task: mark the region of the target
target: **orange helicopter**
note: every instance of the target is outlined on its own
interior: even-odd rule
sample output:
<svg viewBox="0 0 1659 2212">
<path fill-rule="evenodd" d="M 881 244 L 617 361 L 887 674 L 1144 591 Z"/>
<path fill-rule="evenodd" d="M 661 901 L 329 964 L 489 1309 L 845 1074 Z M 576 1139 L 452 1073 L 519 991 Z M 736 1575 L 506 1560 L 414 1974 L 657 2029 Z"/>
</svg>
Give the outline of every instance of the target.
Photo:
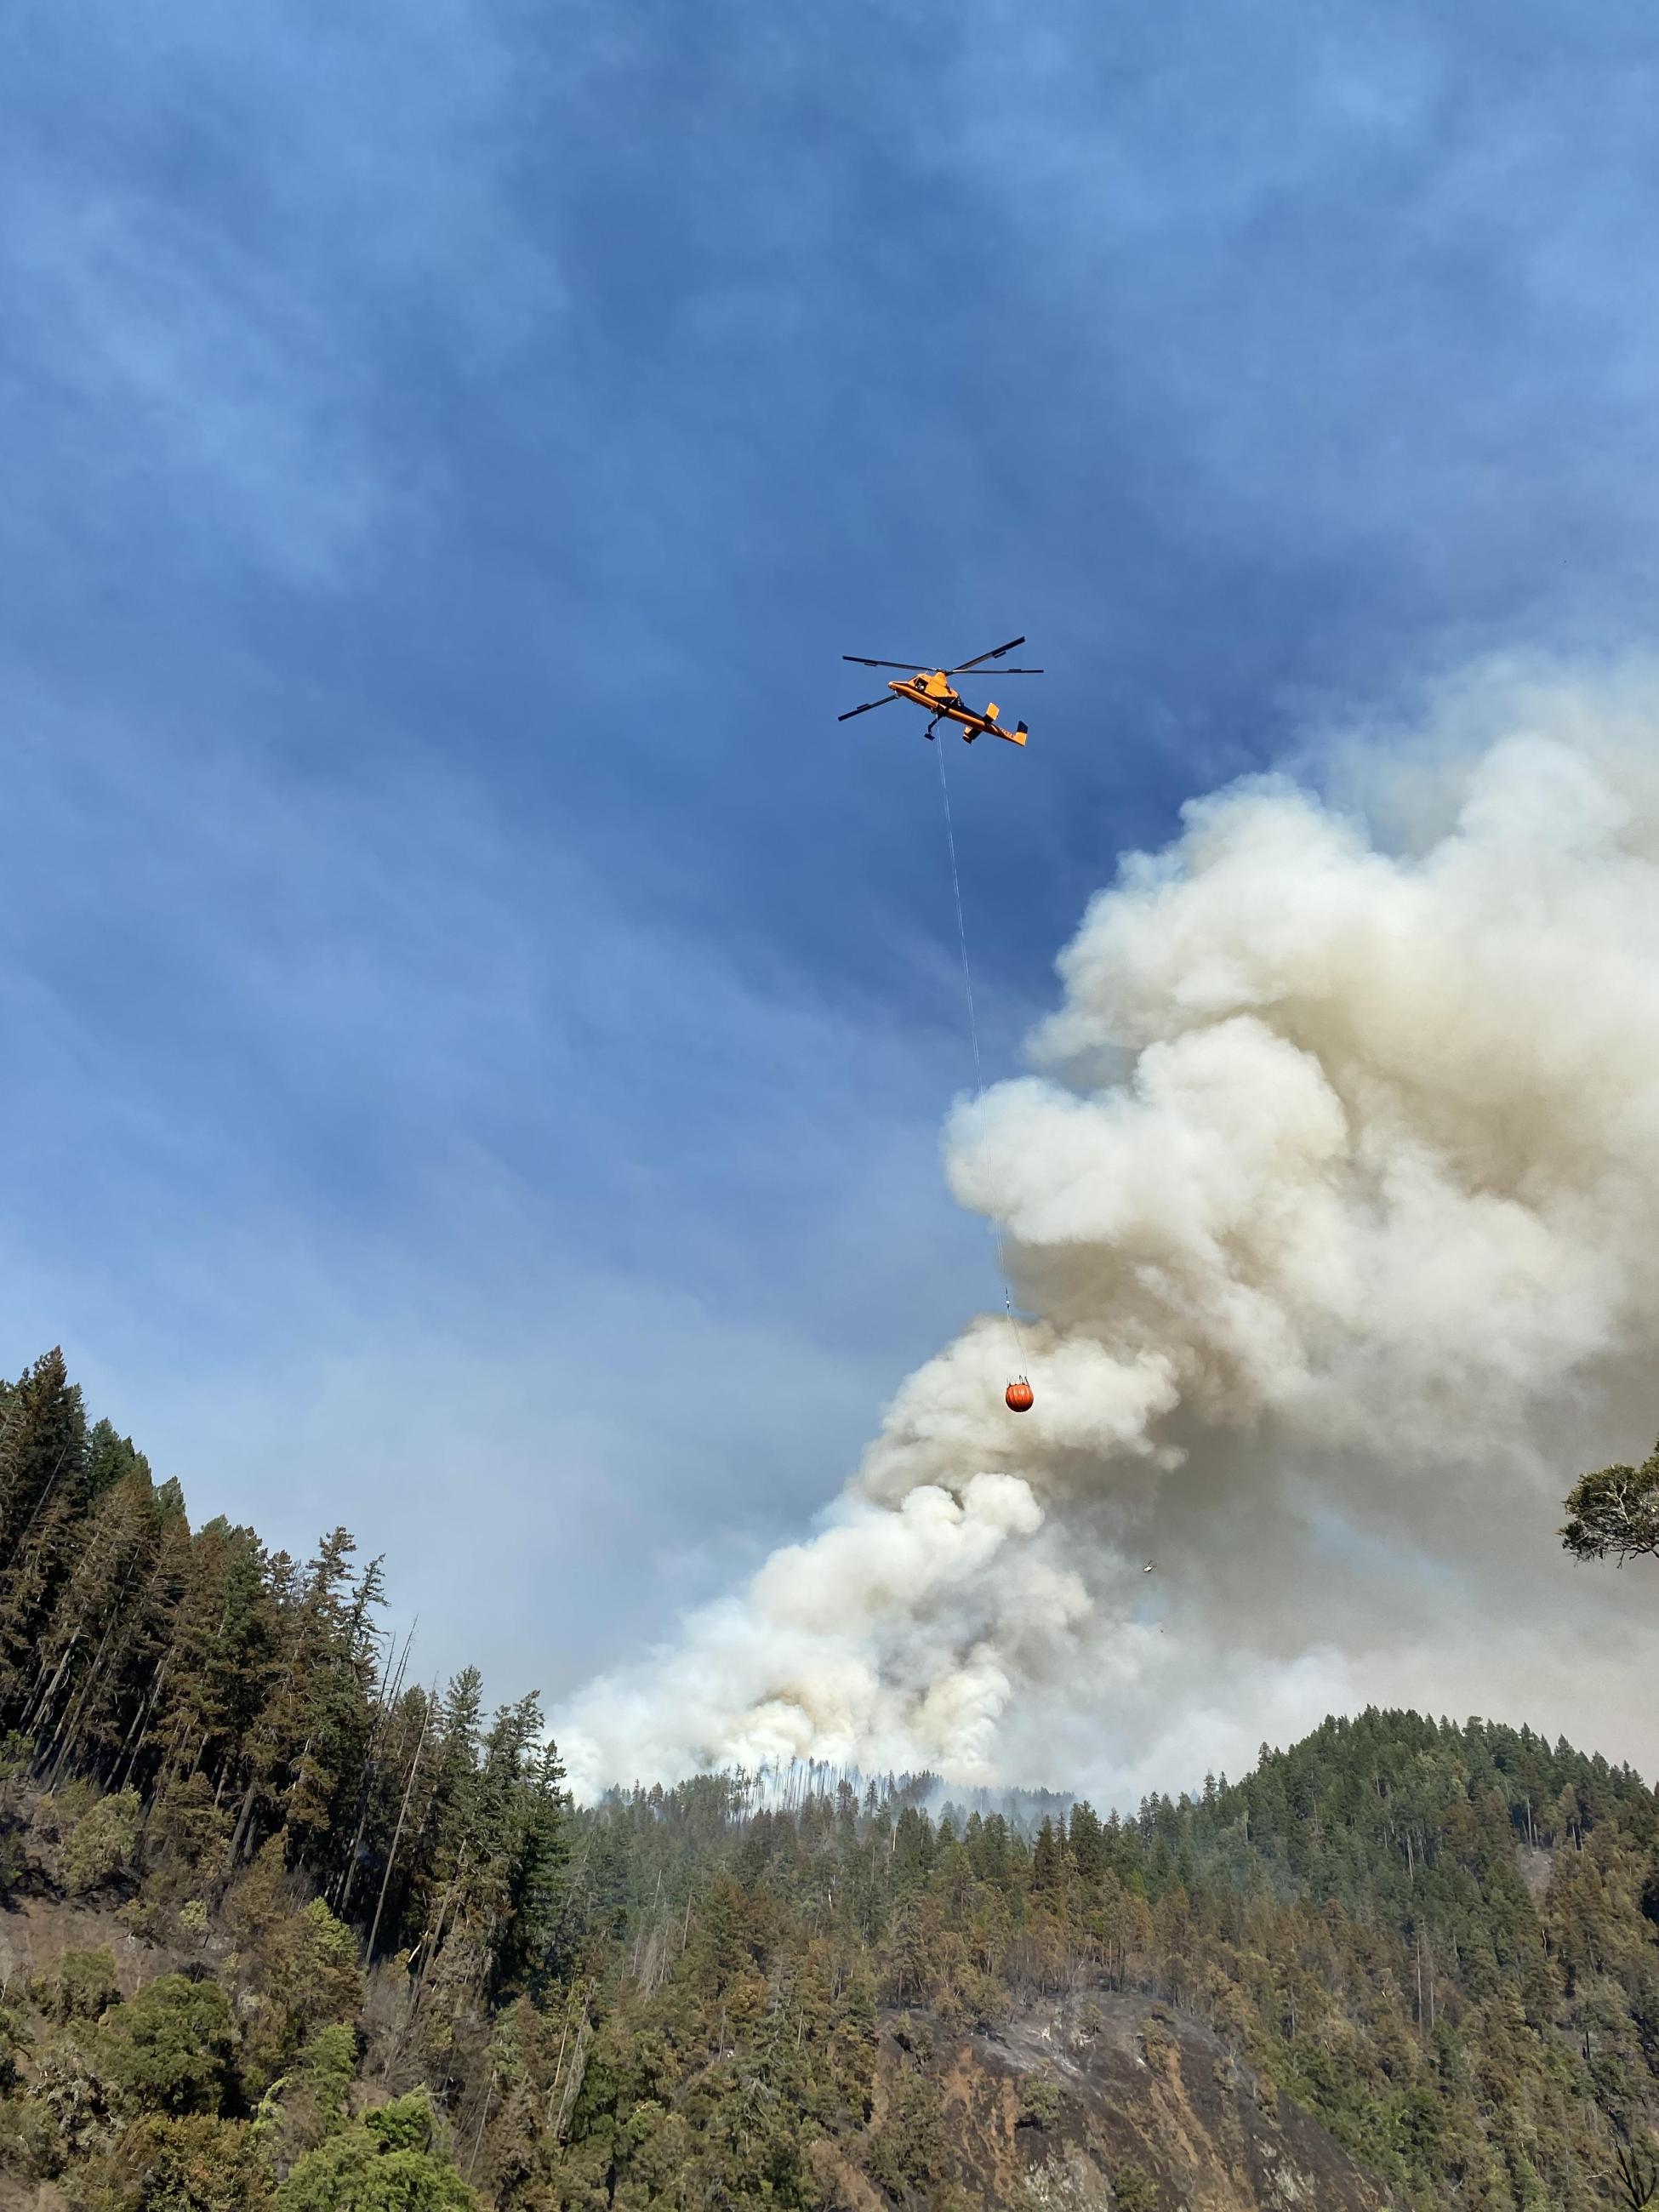
<svg viewBox="0 0 1659 2212">
<path fill-rule="evenodd" d="M 963 741 L 969 744 L 980 734 L 994 734 L 1023 747 L 1029 733 L 1023 720 L 1012 730 L 1002 726 L 1000 708 L 993 702 L 981 713 L 967 707 L 950 680 L 957 673 L 964 673 L 1000 658 L 1026 641 L 1020 636 L 955 667 L 923 670 L 902 680 L 889 679 L 887 696 L 862 704 L 837 717 L 842 722 L 902 697 L 929 710 L 931 719 L 924 734 L 931 740 L 940 719 L 962 725 Z M 913 664 L 844 654 L 843 660 L 875 668 L 909 668 Z M 1042 674 L 1041 668 L 1007 668 L 1002 674 L 1025 676 Z"/>
</svg>

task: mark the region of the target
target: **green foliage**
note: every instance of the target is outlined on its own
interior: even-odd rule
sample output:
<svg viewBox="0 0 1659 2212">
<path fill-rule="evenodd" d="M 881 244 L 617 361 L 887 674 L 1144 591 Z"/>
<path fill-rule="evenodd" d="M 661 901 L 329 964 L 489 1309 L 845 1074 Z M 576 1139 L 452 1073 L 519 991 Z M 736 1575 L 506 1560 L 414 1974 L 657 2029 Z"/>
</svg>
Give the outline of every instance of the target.
<svg viewBox="0 0 1659 2212">
<path fill-rule="evenodd" d="M 10 2095 L 21 2079 L 19 2057 L 27 2050 L 33 2039 L 26 2023 L 17 2011 L 0 2003 L 0 2098 Z"/>
<path fill-rule="evenodd" d="M 127 1872 L 136 1853 L 143 1807 L 137 1792 L 129 1789 L 100 1799 L 76 1820 L 66 1843 L 64 1858 L 64 1885 L 70 1893 L 81 1896 Z"/>
<path fill-rule="evenodd" d="M 34 1978 L 28 1987 L 33 2003 L 51 2021 L 60 2023 L 76 2019 L 94 2021 L 120 1996 L 113 1954 L 106 1946 L 84 1950 L 71 1949 L 62 1953 L 52 1970 Z"/>
<path fill-rule="evenodd" d="M 337 2022 L 321 2028 L 297 2057 L 289 2072 L 270 2085 L 260 2101 L 253 2123 L 254 2137 L 268 2151 L 278 2171 L 286 2171 L 306 2152 L 316 2147 L 345 2124 L 349 2101 L 358 2059 L 358 2039 L 354 2027 Z"/>
<path fill-rule="evenodd" d="M 322 2133 L 342 2122 L 358 2056 L 355 2029 L 341 2022 L 322 2027 L 299 2057 L 293 2076 L 296 2089 L 308 2098 Z"/>
<path fill-rule="evenodd" d="M 1112 2175 L 1112 2202 L 1116 2212 L 1158 2212 L 1160 2198 L 1156 2185 L 1137 2162 L 1131 2160 L 1117 2166 Z"/>
<path fill-rule="evenodd" d="M 275 2194 L 276 2212 L 473 2212 L 479 2201 L 444 2154 L 431 2106 L 424 2096 L 416 2094 L 367 2113 L 362 2124 L 344 2130 L 300 2160 Z"/>
<path fill-rule="evenodd" d="M 107 2072 L 96 2038 L 80 2022 L 43 2039 L 33 2053 L 27 2083 L 27 2104 L 41 2123 L 25 2150 L 32 2172 L 54 2173 L 69 2159 L 89 2156 L 106 2148 L 118 2128 L 118 2091 Z"/>
<path fill-rule="evenodd" d="M 1023 2127 L 1049 2128 L 1059 2116 L 1060 2097 L 1057 2085 L 1046 2075 L 1032 2073 L 1024 2076 L 1020 2086 L 1017 2124 Z"/>
<path fill-rule="evenodd" d="M 223 1991 L 213 1982 L 171 1973 L 147 1984 L 131 1999 L 106 2014 L 97 2032 L 97 2048 L 106 2076 L 126 2106 L 138 2112 L 216 2113 L 223 2097 L 235 2040 L 232 2014 Z"/>
<path fill-rule="evenodd" d="M 87 1443 L 87 1485 L 89 1499 L 94 1499 L 126 1478 L 137 1476 L 147 1482 L 149 1476 L 149 1462 L 134 1446 L 131 1437 L 121 1437 L 109 1420 L 101 1419 L 92 1426 Z"/>
<path fill-rule="evenodd" d="M 425 2152 L 433 2148 L 440 2132 L 429 2099 L 418 2092 L 371 2110 L 363 2116 L 362 2125 L 374 2140 L 381 2155 L 412 2150 Z"/>
<path fill-rule="evenodd" d="M 57 2122 L 37 2093 L 26 2097 L 9 2095 L 0 2100 L 0 2172 L 39 2181 L 50 2179 L 63 2171 L 70 2152 Z"/>
<path fill-rule="evenodd" d="M 1582 1559 L 1601 1559 L 1612 1554 L 1621 1565 L 1628 1557 L 1659 1555 L 1659 1445 L 1638 1469 L 1621 1463 L 1580 1477 L 1565 1500 L 1568 1519 L 1561 1532 L 1564 1547 Z"/>
<path fill-rule="evenodd" d="M 27 1873 L 27 1864 L 21 1837 L 0 1821 L 0 1910 L 7 1907 L 24 1882 Z"/>
<path fill-rule="evenodd" d="M 246 2125 L 200 2114 L 179 2117 L 150 2112 L 131 2124 L 89 2176 L 84 2197 L 90 2212 L 251 2212 L 269 2203 L 272 2185 Z"/>
<path fill-rule="evenodd" d="M 924 2033 L 920 2041 L 908 2020 L 899 2021 L 895 2037 L 905 2055 L 889 2081 L 885 2107 L 866 2141 L 865 2163 L 870 2176 L 893 2197 L 902 2198 L 910 2191 L 925 2191 L 943 2177 L 945 2164 L 939 2096 L 926 2063 L 931 2053 Z"/>
<path fill-rule="evenodd" d="M 355 2019 L 363 1999 L 356 1940 L 320 1899 L 313 1899 L 296 1911 L 283 1867 L 281 1844 L 274 1840 L 229 1899 L 225 1917 L 237 1942 L 237 1967 L 243 1994 L 243 2075 L 250 2094 L 260 2094 L 321 2026 Z"/>
</svg>

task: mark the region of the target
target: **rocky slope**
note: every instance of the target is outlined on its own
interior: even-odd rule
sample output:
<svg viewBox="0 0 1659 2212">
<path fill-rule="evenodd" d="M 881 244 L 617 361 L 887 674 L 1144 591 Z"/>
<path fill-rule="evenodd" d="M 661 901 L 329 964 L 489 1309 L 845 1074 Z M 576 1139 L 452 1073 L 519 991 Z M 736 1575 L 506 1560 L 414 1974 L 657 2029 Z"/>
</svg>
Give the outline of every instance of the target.
<svg viewBox="0 0 1659 2212">
<path fill-rule="evenodd" d="M 1094 1991 L 1021 2013 L 999 2033 L 938 2044 L 931 2063 L 943 2075 L 943 2204 L 957 2191 L 969 2200 L 1032 2212 L 1384 2212 L 1394 2202 L 1300 2106 L 1253 2076 L 1200 2022 L 1142 1996 Z M 889 2089 L 918 2063 L 917 2032 L 902 2025 L 888 2037 L 882 2076 Z M 873 2212 L 872 2195 L 843 2191 L 847 2203 Z"/>
</svg>

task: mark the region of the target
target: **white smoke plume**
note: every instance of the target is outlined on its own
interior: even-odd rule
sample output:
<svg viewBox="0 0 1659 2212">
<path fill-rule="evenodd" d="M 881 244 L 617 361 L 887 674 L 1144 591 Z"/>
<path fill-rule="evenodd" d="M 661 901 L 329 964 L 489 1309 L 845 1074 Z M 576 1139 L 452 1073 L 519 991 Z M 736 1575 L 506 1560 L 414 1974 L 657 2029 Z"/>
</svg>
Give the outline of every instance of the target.
<svg viewBox="0 0 1659 2212">
<path fill-rule="evenodd" d="M 1556 1540 L 1561 1492 L 1580 1468 L 1648 1449 L 1659 1417 L 1659 681 L 1648 673 L 1526 679 L 1491 671 L 1440 698 L 1419 730 L 1326 746 L 1292 776 L 1253 780 L 1191 805 L 1169 850 L 1127 859 L 1060 961 L 1064 1004 L 1032 1041 L 1032 1073 L 958 1109 L 947 1132 L 947 1171 L 959 1200 L 1001 1224 L 1025 1332 L 984 1320 L 909 1378 L 820 1532 L 773 1555 L 744 1590 L 686 1620 L 677 1644 L 582 1692 L 556 1724 L 578 1786 L 806 1757 L 976 1781 L 1055 1782 L 1114 1798 L 1190 1784 L 1340 1707 L 1382 1701 L 1527 1721 L 1639 1762 L 1659 1760 L 1659 1583 L 1568 1562 Z M 1024 1365 L 1037 1398 L 1023 1419 L 1003 1408 L 1003 1382 Z"/>
</svg>

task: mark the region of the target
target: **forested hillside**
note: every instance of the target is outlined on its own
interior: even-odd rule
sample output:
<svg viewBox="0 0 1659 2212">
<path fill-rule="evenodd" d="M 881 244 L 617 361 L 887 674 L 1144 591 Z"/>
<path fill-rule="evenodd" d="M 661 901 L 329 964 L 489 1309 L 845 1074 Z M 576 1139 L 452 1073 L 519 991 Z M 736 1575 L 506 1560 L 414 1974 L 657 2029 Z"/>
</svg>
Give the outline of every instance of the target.
<svg viewBox="0 0 1659 2212">
<path fill-rule="evenodd" d="M 90 1426 L 56 1352 L 0 1395 L 0 2202 L 167 2212 L 267 2203 L 281 2208 L 829 2205 L 1246 2207 L 1261 2203 L 1581 2209 L 1659 2201 L 1659 1803 L 1637 1777 L 1519 1729 L 1380 1713 L 1334 1722 L 1240 1781 L 1103 1820 L 1083 1802 L 1025 1818 L 959 1804 L 927 1777 L 863 1786 L 801 1775 L 785 1788 L 714 1776 L 574 1809 L 533 1697 L 486 1715 L 476 1674 L 428 1693 L 377 1628 L 381 1577 L 338 1529 L 302 1565 L 219 1520 L 192 1531 L 179 1493 L 105 1421 Z"/>
</svg>

